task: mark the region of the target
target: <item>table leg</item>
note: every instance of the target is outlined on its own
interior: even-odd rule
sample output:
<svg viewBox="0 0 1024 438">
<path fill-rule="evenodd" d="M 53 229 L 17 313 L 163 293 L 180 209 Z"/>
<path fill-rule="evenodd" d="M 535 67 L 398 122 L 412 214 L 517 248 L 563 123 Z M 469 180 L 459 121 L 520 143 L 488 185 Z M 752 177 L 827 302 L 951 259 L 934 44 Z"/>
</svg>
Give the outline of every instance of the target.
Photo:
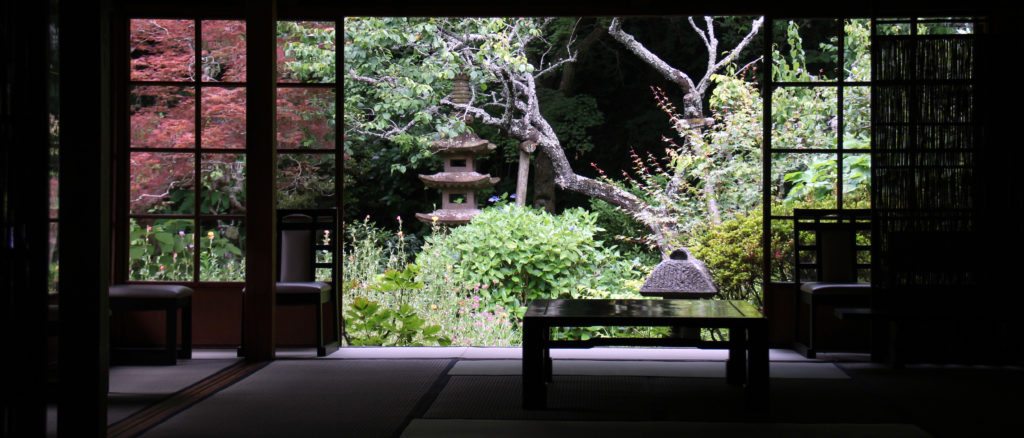
<svg viewBox="0 0 1024 438">
<path fill-rule="evenodd" d="M 172 306 L 165 309 L 165 364 L 170 365 L 175 365 L 177 357 L 177 314 L 178 306 Z"/>
<path fill-rule="evenodd" d="M 179 359 L 192 359 L 192 311 L 191 298 L 189 298 L 182 304 L 182 325 L 181 329 L 182 337 L 182 348 L 178 355 Z"/>
<path fill-rule="evenodd" d="M 553 361 L 551 357 L 549 345 L 551 329 L 542 330 L 544 342 L 542 350 L 544 363 L 544 381 L 549 383 L 553 381 Z"/>
<path fill-rule="evenodd" d="M 767 331 L 767 320 L 750 325 L 747 329 L 748 367 L 748 380 L 746 386 L 746 395 L 749 408 L 757 410 L 767 410 L 769 406 L 769 365 Z"/>
<path fill-rule="evenodd" d="M 747 360 L 746 353 L 747 344 L 746 339 L 746 330 L 740 328 L 734 327 L 729 329 L 729 354 L 726 369 L 727 382 L 730 384 L 742 384 L 746 382 L 747 372 L 746 364 Z"/>
<path fill-rule="evenodd" d="M 522 371 L 523 389 L 523 409 L 545 409 L 546 401 L 545 372 L 545 354 L 544 331 L 546 327 L 526 319 L 523 324 Z"/>
</svg>

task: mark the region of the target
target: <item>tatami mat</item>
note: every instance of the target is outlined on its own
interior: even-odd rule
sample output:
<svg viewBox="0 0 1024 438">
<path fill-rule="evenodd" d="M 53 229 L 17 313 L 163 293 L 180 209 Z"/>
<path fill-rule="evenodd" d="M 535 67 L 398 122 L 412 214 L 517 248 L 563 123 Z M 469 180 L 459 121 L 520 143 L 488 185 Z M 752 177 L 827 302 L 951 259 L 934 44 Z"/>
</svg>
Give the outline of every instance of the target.
<svg viewBox="0 0 1024 438">
<path fill-rule="evenodd" d="M 247 378 L 199 403 L 145 433 L 145 437 L 273 437 L 338 436 L 365 437 L 392 436 L 400 432 L 404 420 L 449 364 L 450 360 L 414 360 L 392 361 L 370 360 L 280 360 L 272 363 Z"/>
<path fill-rule="evenodd" d="M 622 376 L 574 376 L 556 375 L 547 390 L 548 408 L 543 410 L 523 410 L 522 405 L 522 378 L 517 375 L 471 376 L 453 375 L 422 418 L 435 419 L 466 419 L 608 421 L 690 421 L 713 422 L 748 421 L 805 422 L 811 419 L 818 422 L 850 423 L 908 423 L 905 413 L 872 395 L 851 379 L 771 379 L 771 408 L 766 411 L 753 411 L 746 408 L 742 386 L 727 384 L 724 379 Z"/>
<path fill-rule="evenodd" d="M 860 437 L 901 437 L 914 438 L 931 436 L 918 427 L 908 424 L 810 424 L 788 423 L 720 423 L 686 422 L 556 421 L 465 420 L 428 420 L 416 419 L 409 425 L 401 436 L 405 438 L 459 438 L 463 437 L 514 438 L 522 437 L 539 438 L 607 438 L 640 437 L 735 437 L 739 438 L 760 437 L 829 437 L 833 438 Z"/>
<path fill-rule="evenodd" d="M 619 376 L 679 377 L 707 378 L 725 378 L 725 362 L 671 361 L 608 361 L 586 360 L 553 360 L 553 371 L 554 375 Z M 774 362 L 769 365 L 771 378 L 790 379 L 846 379 L 850 377 L 832 363 L 786 362 Z M 461 360 L 449 371 L 449 375 L 520 375 L 522 366 L 520 360 Z"/>
</svg>

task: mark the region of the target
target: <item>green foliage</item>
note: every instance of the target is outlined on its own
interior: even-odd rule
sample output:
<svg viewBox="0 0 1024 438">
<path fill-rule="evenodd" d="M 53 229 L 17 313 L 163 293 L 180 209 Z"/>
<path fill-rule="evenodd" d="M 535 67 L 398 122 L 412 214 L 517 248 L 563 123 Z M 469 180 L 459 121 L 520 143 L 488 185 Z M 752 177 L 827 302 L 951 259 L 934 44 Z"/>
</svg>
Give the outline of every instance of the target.
<svg viewBox="0 0 1024 438">
<path fill-rule="evenodd" d="M 193 281 L 193 265 L 194 237 L 191 220 L 177 219 L 159 220 L 144 228 L 132 218 L 129 229 L 129 279 L 134 280 L 159 281 Z M 210 229 L 201 241 L 200 254 L 200 268 L 203 280 L 216 281 L 243 281 L 245 276 L 245 259 L 241 249 L 234 244 L 239 240 L 238 229 L 229 225 L 215 231 Z"/>
<path fill-rule="evenodd" d="M 501 306 L 512 309 L 521 309 L 531 299 L 589 295 L 594 291 L 613 293 L 627 289 L 623 279 L 636 274 L 630 267 L 613 263 L 618 256 L 617 252 L 593 238 L 597 231 L 595 215 L 580 209 L 571 209 L 556 217 L 540 210 L 509 205 L 503 205 L 485 210 L 468 225 L 453 229 L 445 238 L 444 245 L 433 245 L 432 251 L 445 251 L 457 277 L 463 284 L 473 285 L 487 307 Z M 437 238 L 430 237 L 428 243 L 439 243 Z"/>
<path fill-rule="evenodd" d="M 777 89 L 773 96 L 773 146 L 781 148 L 836 148 L 838 125 L 835 89 L 830 87 L 793 87 Z M 773 170 L 776 201 L 783 201 L 782 207 L 786 210 L 799 206 L 806 207 L 818 205 L 824 208 L 836 208 L 837 168 L 836 156 L 831 154 L 783 154 L 773 157 Z M 844 97 L 844 149 L 864 149 L 870 146 L 870 96 L 868 87 L 847 87 Z M 845 23 L 846 47 L 844 74 L 848 80 L 870 80 L 870 23 L 866 20 L 849 20 Z M 844 157 L 842 169 L 844 183 L 842 188 L 846 207 L 866 207 L 869 199 L 870 159 L 869 154 L 849 154 Z M 795 24 L 791 22 L 788 29 L 791 50 L 788 58 L 777 51 L 772 53 L 778 80 L 807 81 L 818 79 L 805 71 L 802 44 Z M 832 63 L 836 61 L 837 50 L 834 38 L 831 43 L 822 43 L 822 51 L 833 55 Z"/>
<path fill-rule="evenodd" d="M 639 257 L 648 265 L 656 264 L 660 260 L 660 256 L 653 251 L 653 243 L 649 238 L 650 230 L 635 218 L 622 210 L 600 199 L 589 198 L 590 211 L 597 215 L 597 231 L 594 238 L 607 242 L 616 242 L 624 253 L 635 257 Z"/>
<path fill-rule="evenodd" d="M 584 94 L 565 96 L 560 91 L 543 88 L 538 88 L 537 92 L 542 115 L 552 126 L 560 142 L 564 147 L 568 155 L 573 155 L 577 158 L 591 151 L 594 147 L 588 130 L 604 123 L 604 117 L 597 105 L 596 100 L 591 96 Z"/>
<path fill-rule="evenodd" d="M 471 298 L 473 288 L 459 283 L 454 274 L 454 267 L 445 250 L 433 249 L 437 247 L 446 247 L 447 228 L 435 226 L 433 230 L 434 239 L 424 245 L 414 264 L 409 264 L 408 248 L 412 237 L 384 231 L 375 227 L 366 220 L 346 225 L 346 237 L 343 247 L 343 277 L 342 288 L 347 313 L 351 311 L 351 305 L 360 298 L 370 300 L 386 308 L 400 308 L 404 305 L 410 306 L 426 321 L 425 325 L 436 325 L 457 345 L 515 346 L 520 343 L 520 335 L 512 317 L 507 310 L 499 306 L 489 309 L 481 309 L 479 296 Z M 352 344 L 368 342 L 359 338 L 367 332 L 358 332 L 348 335 Z"/>
<path fill-rule="evenodd" d="M 424 320 L 417 315 L 415 309 L 408 305 L 402 305 L 396 310 L 382 308 L 379 304 L 362 297 L 355 299 L 346 313 L 347 330 L 351 345 L 360 346 L 421 346 L 431 344 L 446 346 L 452 344 L 449 338 L 440 335 L 441 327 L 436 325 L 426 325 Z"/>
<path fill-rule="evenodd" d="M 303 82 L 321 82 L 332 83 L 336 81 L 336 51 L 335 47 L 336 33 L 334 28 L 319 28 L 315 26 L 305 26 L 301 23 L 289 21 L 278 21 L 277 28 L 278 37 L 287 41 L 284 45 L 284 51 L 286 56 L 295 60 L 286 64 L 288 70 L 285 74 L 286 78 L 293 79 Z"/>
<path fill-rule="evenodd" d="M 762 289 L 763 270 L 762 259 L 762 240 L 763 230 L 760 209 L 736 214 L 733 218 L 725 220 L 720 224 L 700 227 L 695 234 L 690 250 L 696 258 L 705 262 L 719 290 L 721 299 L 746 300 L 758 306 L 763 306 Z M 772 253 L 773 281 L 784 281 L 791 276 L 788 267 L 792 266 L 793 252 Z M 777 248 L 791 246 L 792 236 L 792 227 L 776 226 L 772 230 L 772 247 Z"/>
</svg>

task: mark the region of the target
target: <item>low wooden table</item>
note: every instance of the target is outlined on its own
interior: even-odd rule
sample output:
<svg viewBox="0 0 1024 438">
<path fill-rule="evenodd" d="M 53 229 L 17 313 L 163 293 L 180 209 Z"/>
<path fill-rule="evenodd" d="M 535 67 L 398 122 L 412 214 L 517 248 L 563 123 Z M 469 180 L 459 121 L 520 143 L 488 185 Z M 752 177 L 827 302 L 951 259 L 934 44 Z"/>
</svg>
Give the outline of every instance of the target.
<svg viewBox="0 0 1024 438">
<path fill-rule="evenodd" d="M 558 299 L 554 300 L 533 300 L 524 316 L 523 363 L 523 406 L 527 409 L 542 409 L 546 407 L 546 383 L 551 381 L 553 371 L 549 348 L 587 348 L 600 345 L 661 346 L 698 346 L 704 348 L 728 348 L 729 357 L 726 367 L 727 383 L 744 384 L 748 407 L 767 410 L 769 382 L 767 320 L 759 310 L 745 301 L 707 300 L 582 300 Z M 729 329 L 729 342 L 706 342 L 672 338 L 603 338 L 584 341 L 554 341 L 549 338 L 552 327 L 583 327 L 587 326 L 679 326 Z"/>
</svg>

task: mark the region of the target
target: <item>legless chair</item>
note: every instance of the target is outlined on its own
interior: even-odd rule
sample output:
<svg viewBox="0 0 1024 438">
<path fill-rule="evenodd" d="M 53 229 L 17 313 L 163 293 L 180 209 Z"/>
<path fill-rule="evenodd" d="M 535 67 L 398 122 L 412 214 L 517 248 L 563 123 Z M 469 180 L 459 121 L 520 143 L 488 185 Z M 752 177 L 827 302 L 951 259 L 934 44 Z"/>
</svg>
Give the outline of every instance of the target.
<svg viewBox="0 0 1024 438">
<path fill-rule="evenodd" d="M 819 304 L 870 306 L 871 292 L 871 283 L 858 281 L 859 271 L 870 269 L 870 263 L 858 263 L 858 252 L 870 251 L 870 245 L 860 245 L 856 242 L 858 233 L 870 233 L 870 210 L 820 210 L 794 209 L 795 280 L 799 288 L 795 301 L 794 349 L 808 358 L 815 358 L 817 350 L 816 315 Z M 800 332 L 802 325 L 800 315 L 801 307 L 806 304 L 809 310 L 807 324 L 808 332 L 806 345 L 801 341 Z M 813 242 L 807 243 L 803 237 L 808 234 L 813 235 Z M 813 259 L 807 260 L 809 254 L 813 254 Z"/>
<path fill-rule="evenodd" d="M 313 306 L 315 317 L 314 325 L 317 356 L 326 356 L 339 348 L 341 336 L 340 305 L 337 289 L 332 286 L 337 284 L 337 274 L 334 268 L 337 236 L 328 235 L 329 242 L 322 242 L 324 230 L 336 231 L 336 209 L 321 209 L 319 210 L 278 210 L 278 243 L 279 263 L 278 282 L 276 286 L 276 304 L 280 306 Z M 330 304 L 329 309 L 334 328 L 334 339 L 329 343 L 325 341 L 323 304 Z M 316 281 L 316 268 L 331 269 L 331 283 Z M 330 262 L 317 262 L 316 254 L 325 250 L 331 257 Z M 239 354 L 244 355 L 240 348 Z"/>
</svg>

